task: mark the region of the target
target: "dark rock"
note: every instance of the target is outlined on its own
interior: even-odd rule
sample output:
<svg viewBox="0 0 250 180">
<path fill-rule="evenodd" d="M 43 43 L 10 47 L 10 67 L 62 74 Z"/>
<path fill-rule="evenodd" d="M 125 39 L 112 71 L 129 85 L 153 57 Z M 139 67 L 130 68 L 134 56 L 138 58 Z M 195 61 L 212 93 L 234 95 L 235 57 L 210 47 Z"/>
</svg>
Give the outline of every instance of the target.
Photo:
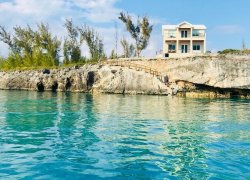
<svg viewBox="0 0 250 180">
<path fill-rule="evenodd" d="M 95 81 L 95 73 L 93 71 L 89 71 L 87 75 L 87 87 L 89 91 L 92 87 Z"/>
<path fill-rule="evenodd" d="M 71 79 L 67 77 L 66 80 L 65 87 L 66 91 L 70 90 L 72 84 L 70 80 Z"/>
<path fill-rule="evenodd" d="M 113 69 L 110 71 L 114 74 L 118 71 Z"/>
<path fill-rule="evenodd" d="M 37 89 L 39 92 L 43 92 L 44 91 L 44 87 L 43 82 L 41 82 L 41 81 L 37 83 Z"/>
<path fill-rule="evenodd" d="M 50 70 L 48 69 L 43 69 L 42 72 L 44 74 L 50 74 Z"/>
<path fill-rule="evenodd" d="M 101 69 L 103 66 L 104 65 L 99 65 L 98 69 Z"/>
<path fill-rule="evenodd" d="M 52 87 L 52 91 L 55 92 L 57 91 L 58 87 L 58 82 L 56 81 L 54 81 Z"/>
<path fill-rule="evenodd" d="M 163 78 L 163 81 L 165 84 L 169 82 L 169 79 L 167 75 L 166 74 Z"/>
</svg>

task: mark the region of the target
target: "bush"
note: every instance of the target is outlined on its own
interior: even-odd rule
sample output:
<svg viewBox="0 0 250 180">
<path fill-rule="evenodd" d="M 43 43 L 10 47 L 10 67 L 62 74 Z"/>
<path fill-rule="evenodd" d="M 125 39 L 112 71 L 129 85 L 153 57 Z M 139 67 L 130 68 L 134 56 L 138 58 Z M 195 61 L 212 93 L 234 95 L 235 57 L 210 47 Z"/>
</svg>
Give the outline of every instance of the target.
<svg viewBox="0 0 250 180">
<path fill-rule="evenodd" d="M 53 36 L 47 24 L 39 23 L 36 29 L 32 29 L 30 26 L 24 27 L 17 26 L 13 28 L 13 34 L 6 31 L 5 28 L 0 25 L 0 41 L 8 45 L 10 51 L 9 55 L 6 59 L 0 58 L 0 69 L 8 70 L 11 69 L 20 69 L 31 68 L 36 69 L 42 67 L 48 68 L 53 67 L 58 67 L 60 64 L 59 60 L 60 58 L 61 44 L 62 44 L 61 40 L 57 36 Z M 104 46 L 103 41 L 95 30 L 86 25 L 81 28 L 74 26 L 72 20 L 67 20 L 65 24 L 68 34 L 64 41 L 63 45 L 64 65 L 79 64 L 83 64 L 88 61 L 93 62 L 97 62 L 106 59 L 106 56 L 104 52 Z M 90 54 L 92 56 L 88 59 L 81 55 L 81 47 L 82 43 L 86 43 L 89 48 Z"/>
<path fill-rule="evenodd" d="M 218 51 L 219 54 L 240 54 L 241 52 L 241 50 L 235 49 L 226 49 L 222 51 Z"/>
<path fill-rule="evenodd" d="M 230 54 L 245 55 L 246 55 L 250 54 L 250 49 L 239 50 L 237 49 L 226 49 L 222 51 L 218 51 L 219 54 L 223 55 Z"/>
</svg>

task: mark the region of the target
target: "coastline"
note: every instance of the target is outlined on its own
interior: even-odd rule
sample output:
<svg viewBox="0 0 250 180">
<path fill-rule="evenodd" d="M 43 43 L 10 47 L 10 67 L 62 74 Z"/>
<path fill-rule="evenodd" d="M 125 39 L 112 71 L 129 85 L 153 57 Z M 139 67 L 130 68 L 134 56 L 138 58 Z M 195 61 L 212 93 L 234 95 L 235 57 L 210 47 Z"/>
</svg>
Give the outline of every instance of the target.
<svg viewBox="0 0 250 180">
<path fill-rule="evenodd" d="M 50 69 L 36 70 L 0 72 L 0 89 L 5 90 L 21 90 L 44 91 L 63 91 L 93 93 L 134 94 L 180 96 L 193 97 L 226 98 L 235 97 L 250 98 L 250 57 L 238 58 L 240 57 L 220 57 L 202 56 L 200 57 L 194 57 L 178 59 L 123 59 L 119 61 L 133 62 L 134 64 L 143 65 L 161 72 L 162 76 L 158 77 L 147 72 L 135 68 L 105 64 L 100 64 L 77 66 L 68 68 L 56 69 Z"/>
</svg>

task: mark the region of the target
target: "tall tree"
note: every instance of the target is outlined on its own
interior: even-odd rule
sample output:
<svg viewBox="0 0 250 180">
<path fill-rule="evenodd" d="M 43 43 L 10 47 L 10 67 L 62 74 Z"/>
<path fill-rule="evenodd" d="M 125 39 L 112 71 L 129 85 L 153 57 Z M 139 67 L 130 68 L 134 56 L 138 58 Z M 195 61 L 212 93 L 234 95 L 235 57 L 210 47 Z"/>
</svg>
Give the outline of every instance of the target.
<svg viewBox="0 0 250 180">
<path fill-rule="evenodd" d="M 43 23 L 41 23 L 36 26 L 38 26 L 38 30 L 36 33 L 36 46 L 39 53 L 40 54 L 44 57 L 43 64 L 50 66 L 55 66 L 59 65 L 59 54 L 60 50 L 61 42 L 56 36 L 54 38 L 52 35 L 50 31 L 49 30 L 49 26 Z"/>
<path fill-rule="evenodd" d="M 67 31 L 68 35 L 65 39 L 63 47 L 64 61 L 65 64 L 67 64 L 70 62 L 79 62 L 81 59 L 81 53 L 80 46 L 79 33 L 77 27 L 74 26 L 72 19 L 70 20 L 67 19 L 64 25 Z"/>
<path fill-rule="evenodd" d="M 136 51 L 137 57 L 139 57 L 141 53 L 141 51 L 147 47 L 149 42 L 151 31 L 152 33 L 153 27 L 153 26 L 149 24 L 149 21 L 147 16 L 144 16 L 141 21 L 139 17 L 138 16 L 137 25 L 134 24 L 130 15 L 125 13 L 121 12 L 119 18 L 125 25 L 127 30 L 135 41 L 136 47 Z"/>
<path fill-rule="evenodd" d="M 38 29 L 34 31 L 29 25 L 25 28 L 18 26 L 14 27 L 14 33 L 12 37 L 2 26 L 0 29 L 0 40 L 8 45 L 11 51 L 9 56 L 6 61 L 9 68 L 22 67 L 34 67 L 43 65 L 44 66 L 54 66 L 59 64 L 59 56 L 60 46 L 61 42 L 56 38 L 58 37 L 53 37 L 49 30 L 49 26 L 42 23 L 37 25 Z"/>
<path fill-rule="evenodd" d="M 90 52 L 91 60 L 96 61 L 98 61 L 105 57 L 104 49 L 104 45 L 102 40 L 100 38 L 99 34 L 92 28 L 86 25 L 83 26 L 78 28 L 79 32 L 80 32 L 81 42 L 82 43 L 86 42 Z"/>
</svg>

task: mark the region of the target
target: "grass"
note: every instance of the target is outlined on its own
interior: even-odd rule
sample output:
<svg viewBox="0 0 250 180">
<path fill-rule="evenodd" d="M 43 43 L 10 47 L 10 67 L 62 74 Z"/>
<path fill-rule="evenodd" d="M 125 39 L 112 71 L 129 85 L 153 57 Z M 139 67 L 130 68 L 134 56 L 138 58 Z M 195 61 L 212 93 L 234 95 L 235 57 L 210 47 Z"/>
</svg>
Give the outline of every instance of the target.
<svg viewBox="0 0 250 180">
<path fill-rule="evenodd" d="M 4 68 L 3 69 L 2 64 L 0 61 L 0 70 L 3 71 L 23 71 L 34 70 L 51 69 L 60 69 L 72 67 L 77 66 L 83 66 L 87 64 L 94 65 L 94 64 L 98 64 L 100 62 L 90 60 L 88 61 L 75 63 L 63 64 L 62 64 L 58 66 L 39 66 L 31 67 L 33 66 L 29 67 L 22 67 L 8 68 Z M 102 61 L 104 61 L 103 59 Z"/>
</svg>

